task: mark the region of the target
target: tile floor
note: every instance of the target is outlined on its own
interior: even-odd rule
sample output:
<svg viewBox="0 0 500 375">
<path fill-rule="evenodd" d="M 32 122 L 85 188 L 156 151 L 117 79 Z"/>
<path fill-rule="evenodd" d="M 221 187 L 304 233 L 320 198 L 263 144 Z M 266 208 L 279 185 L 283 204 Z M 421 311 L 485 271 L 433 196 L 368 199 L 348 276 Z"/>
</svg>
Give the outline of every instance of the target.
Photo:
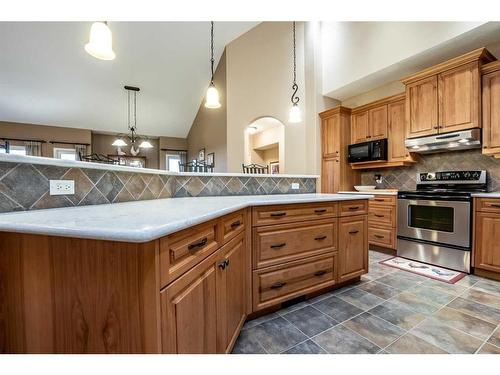
<svg viewBox="0 0 500 375">
<path fill-rule="evenodd" d="M 452 285 L 382 265 L 378 262 L 390 256 L 370 250 L 370 271 L 357 283 L 288 307 L 246 323 L 232 353 L 239 354 L 249 353 L 260 354 L 269 353 L 302 354 L 345 353 L 500 353 L 500 283 L 470 275 Z"/>
</svg>

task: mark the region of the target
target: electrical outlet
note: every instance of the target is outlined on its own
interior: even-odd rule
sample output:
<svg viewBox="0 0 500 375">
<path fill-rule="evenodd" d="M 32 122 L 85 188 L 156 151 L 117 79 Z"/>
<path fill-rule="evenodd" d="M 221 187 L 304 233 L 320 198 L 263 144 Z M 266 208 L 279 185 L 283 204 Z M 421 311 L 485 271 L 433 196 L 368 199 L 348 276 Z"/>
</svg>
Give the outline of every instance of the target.
<svg viewBox="0 0 500 375">
<path fill-rule="evenodd" d="M 74 180 L 50 180 L 50 195 L 74 195 L 75 193 L 75 184 Z"/>
<path fill-rule="evenodd" d="M 299 183 L 292 183 L 291 185 L 291 189 L 293 190 L 297 190 L 301 188 L 300 187 Z"/>
</svg>

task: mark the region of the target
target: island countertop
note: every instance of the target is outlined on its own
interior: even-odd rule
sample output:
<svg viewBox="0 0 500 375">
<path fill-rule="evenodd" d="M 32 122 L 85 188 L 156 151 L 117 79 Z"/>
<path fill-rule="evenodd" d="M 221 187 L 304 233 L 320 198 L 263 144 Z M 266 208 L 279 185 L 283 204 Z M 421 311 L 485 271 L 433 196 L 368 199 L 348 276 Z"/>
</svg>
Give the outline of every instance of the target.
<svg viewBox="0 0 500 375">
<path fill-rule="evenodd" d="M 250 206 L 356 200 L 373 198 L 371 194 L 298 194 L 200 197 L 159 199 L 154 200 L 64 208 L 17 212 L 0 214 L 0 231 L 36 234 L 68 237 L 141 243 L 147 242 Z"/>
</svg>

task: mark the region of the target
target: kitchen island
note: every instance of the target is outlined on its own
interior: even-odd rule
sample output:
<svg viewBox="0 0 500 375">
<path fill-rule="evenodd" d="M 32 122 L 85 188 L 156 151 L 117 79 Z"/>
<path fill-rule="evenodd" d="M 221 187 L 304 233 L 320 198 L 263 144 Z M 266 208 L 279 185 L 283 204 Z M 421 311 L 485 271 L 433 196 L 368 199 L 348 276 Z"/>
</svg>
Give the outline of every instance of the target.
<svg viewBox="0 0 500 375">
<path fill-rule="evenodd" d="M 302 194 L 296 195 L 244 196 L 181 198 L 1 214 L 0 222 L 0 353 L 230 353 L 247 316 L 280 306 L 283 302 L 333 288 L 340 284 L 355 281 L 368 270 L 367 212 L 369 195 L 327 194 Z"/>
</svg>

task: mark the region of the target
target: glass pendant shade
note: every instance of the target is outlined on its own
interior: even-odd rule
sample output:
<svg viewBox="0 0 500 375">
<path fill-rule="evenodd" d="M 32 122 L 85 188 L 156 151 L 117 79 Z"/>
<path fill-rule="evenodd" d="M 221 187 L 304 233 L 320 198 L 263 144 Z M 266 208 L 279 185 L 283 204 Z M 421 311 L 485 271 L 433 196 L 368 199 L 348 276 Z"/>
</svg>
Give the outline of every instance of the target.
<svg viewBox="0 0 500 375">
<path fill-rule="evenodd" d="M 85 51 L 95 58 L 103 60 L 111 60 L 115 59 L 115 54 L 112 48 L 112 34 L 109 28 L 106 23 L 102 22 L 94 22 L 91 27 L 89 41 L 85 46 Z"/>
<path fill-rule="evenodd" d="M 119 138 L 115 140 L 112 144 L 112 146 L 121 147 L 127 146 L 127 143 L 123 140 Z"/>
<path fill-rule="evenodd" d="M 298 105 L 294 103 L 290 110 L 289 115 L 289 122 L 292 123 L 298 123 L 302 121 L 302 118 L 301 111 Z"/>
<path fill-rule="evenodd" d="M 206 97 L 205 107 L 208 108 L 220 108 L 221 106 L 219 98 L 219 94 L 218 91 L 213 83 L 212 83 L 207 90 Z"/>
<path fill-rule="evenodd" d="M 147 148 L 145 149 L 153 148 L 153 146 L 148 140 L 144 140 L 140 143 L 139 147 L 142 148 Z"/>
</svg>

